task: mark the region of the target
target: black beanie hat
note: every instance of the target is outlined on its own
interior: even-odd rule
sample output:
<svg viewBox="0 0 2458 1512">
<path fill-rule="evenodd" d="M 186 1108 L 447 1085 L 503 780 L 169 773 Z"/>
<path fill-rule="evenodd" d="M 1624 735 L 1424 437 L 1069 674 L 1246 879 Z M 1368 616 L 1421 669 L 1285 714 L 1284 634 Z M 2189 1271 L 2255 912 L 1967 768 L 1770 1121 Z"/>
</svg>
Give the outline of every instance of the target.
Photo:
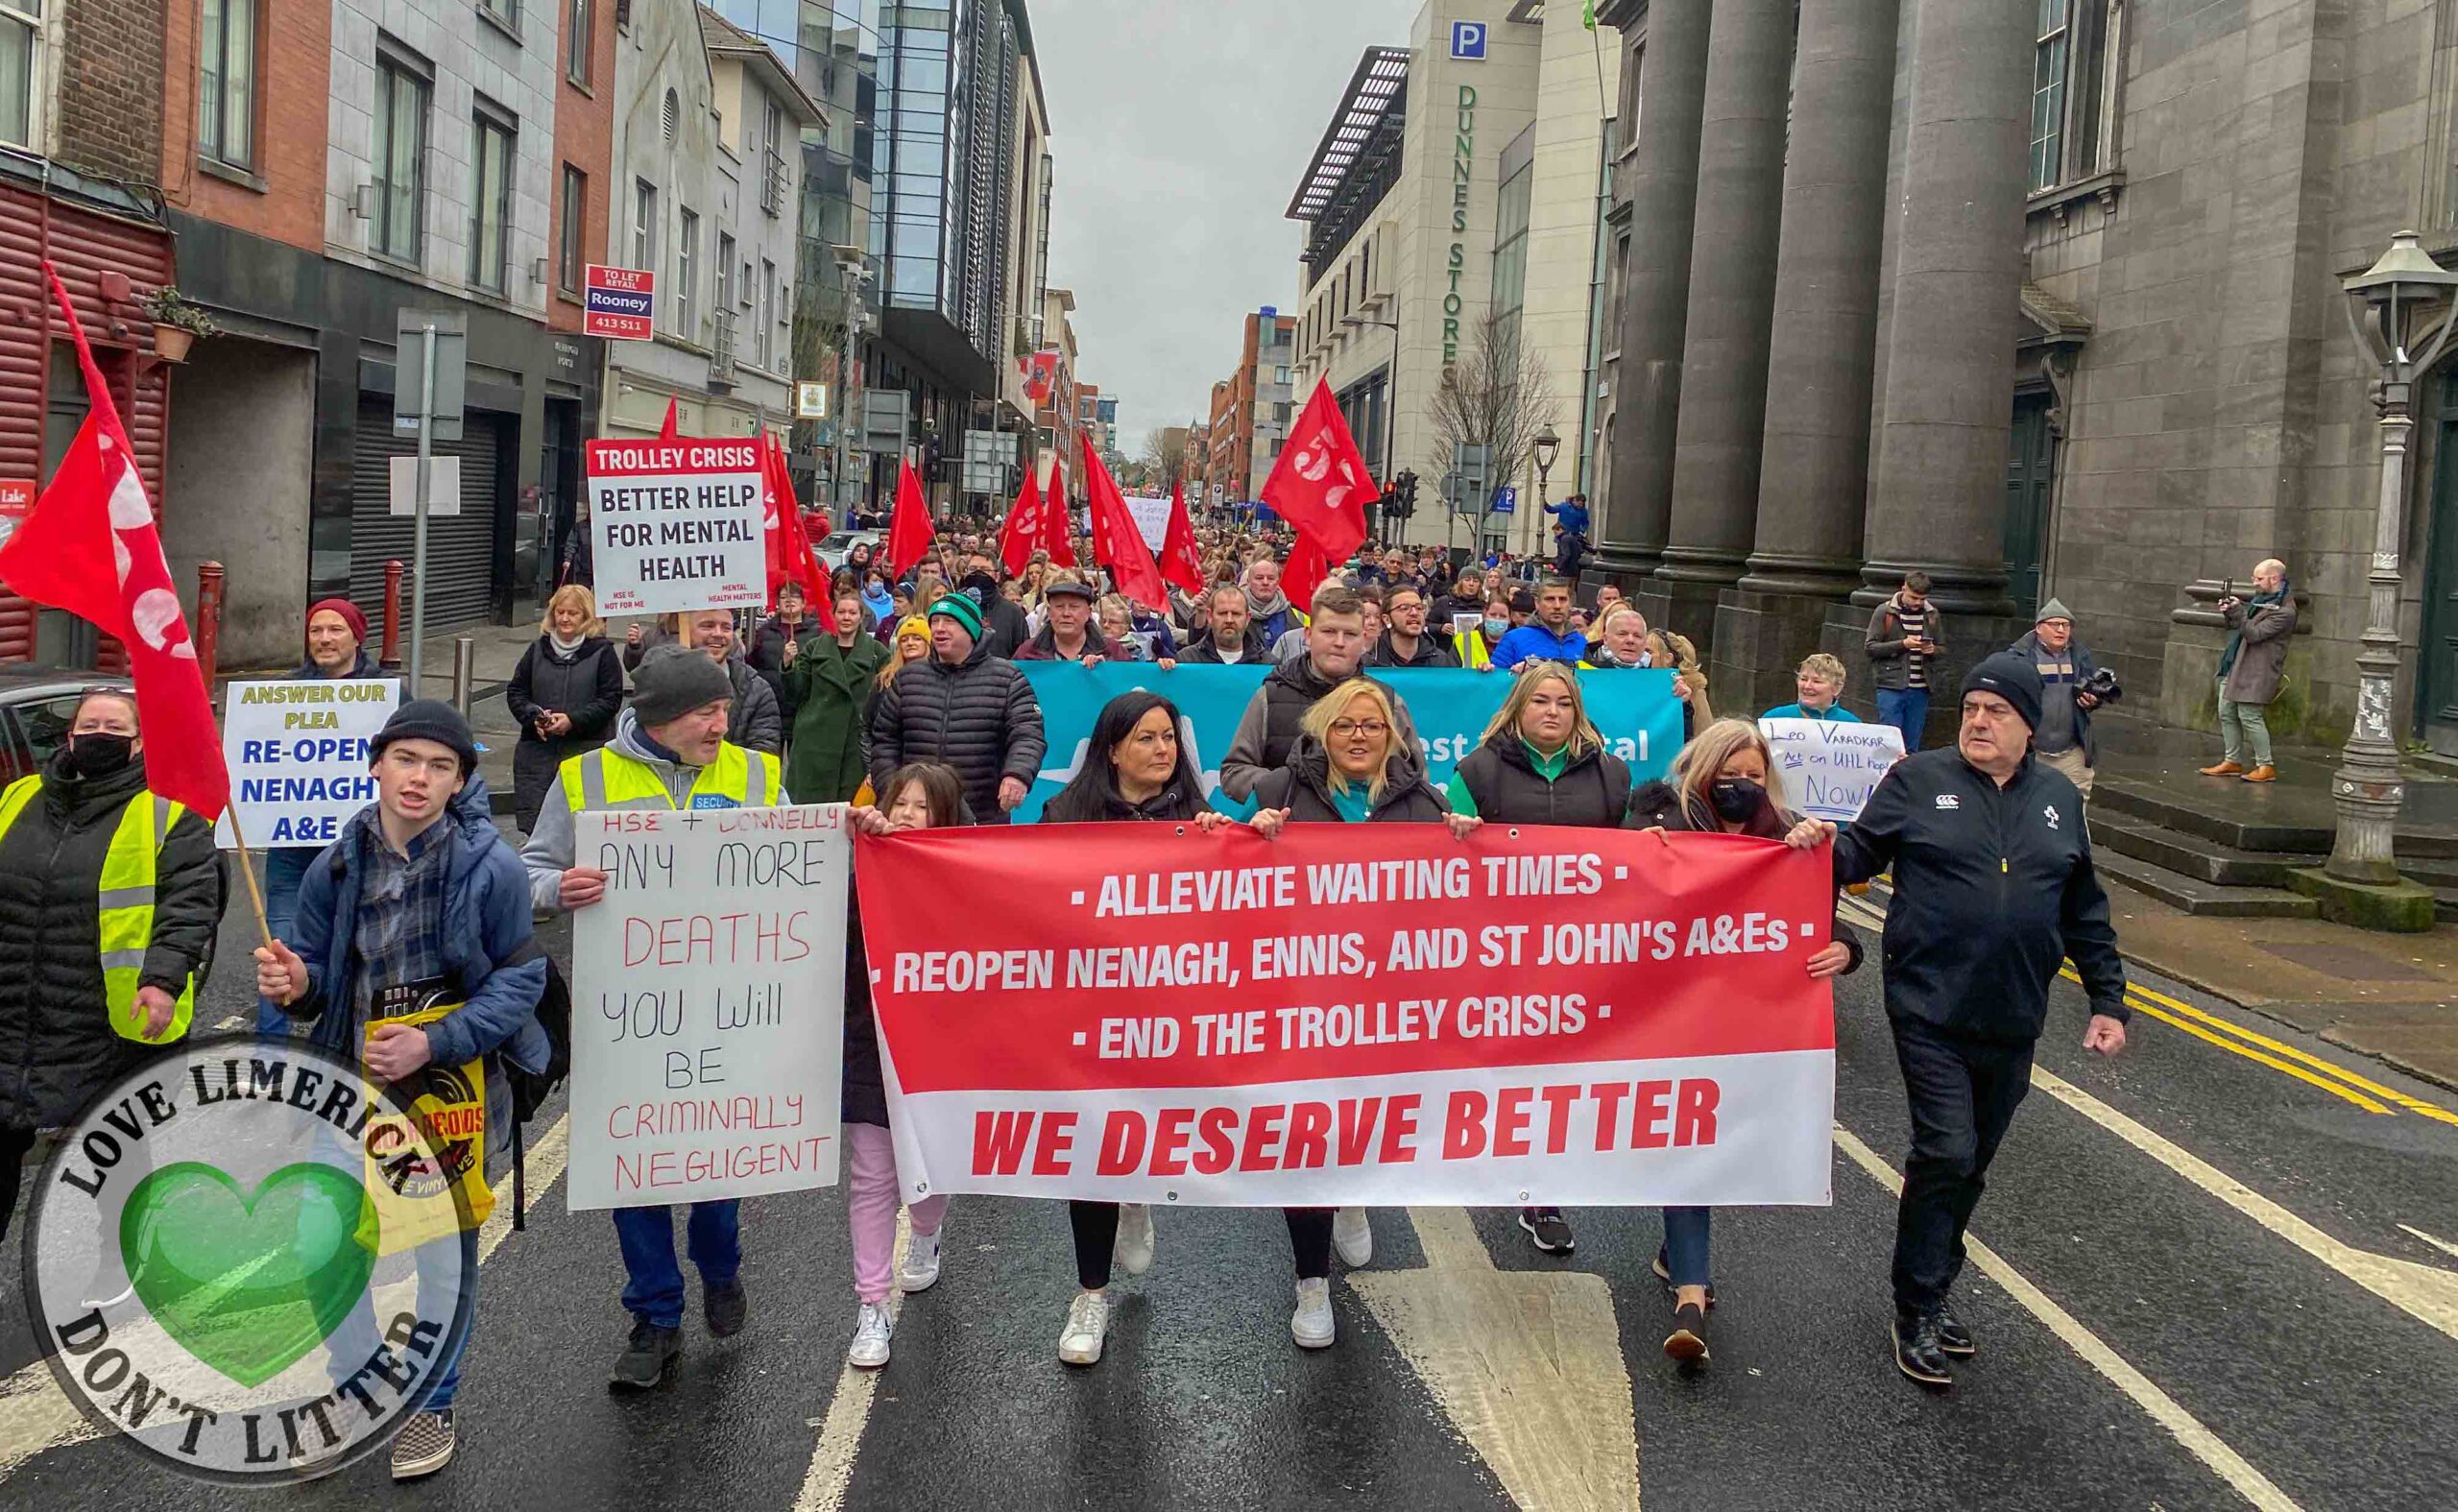
<svg viewBox="0 0 2458 1512">
<path fill-rule="evenodd" d="M 1988 691 L 2005 699 L 2032 731 L 2037 731 L 2041 718 L 2042 684 L 2034 662 L 2015 653 L 2001 650 L 1976 664 L 1964 679 L 1959 695 L 1966 697 L 1974 691 Z"/>
<path fill-rule="evenodd" d="M 478 752 L 468 720 L 450 705 L 440 700 L 419 699 L 399 705 L 371 742 L 371 767 L 390 744 L 404 739 L 428 740 L 447 747 L 459 757 L 462 776 L 466 779 L 476 764 Z"/>
</svg>

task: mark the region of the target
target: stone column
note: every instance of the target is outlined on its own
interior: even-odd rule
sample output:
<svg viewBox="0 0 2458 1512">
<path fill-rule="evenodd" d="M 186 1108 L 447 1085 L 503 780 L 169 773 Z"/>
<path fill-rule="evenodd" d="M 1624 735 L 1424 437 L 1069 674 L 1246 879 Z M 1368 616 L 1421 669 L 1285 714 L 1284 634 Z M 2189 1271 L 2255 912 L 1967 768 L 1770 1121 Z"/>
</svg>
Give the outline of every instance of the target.
<svg viewBox="0 0 2458 1512">
<path fill-rule="evenodd" d="M 1918 8 L 1882 417 L 1881 469 L 1869 499 L 1861 604 L 1875 605 L 1914 566 L 1931 574 L 1934 600 L 1952 615 L 2011 616 L 2001 534 L 2022 277 L 2033 16 L 2030 7 L 1953 0 L 1907 0 Z M 1994 627 L 1972 626 L 1961 634 L 1950 623 L 1945 637 L 1953 653 L 1974 649 L 1974 632 L 1993 636 Z"/>
<path fill-rule="evenodd" d="M 1708 50 L 1670 535 L 1656 580 L 1676 629 L 1709 643 L 1715 594 L 1740 577 L 1754 536 L 1779 226 L 1782 213 L 1788 85 L 1793 43 L 1794 0 L 1721 0 Z M 1805 132 L 1823 132 L 1824 123 L 1804 115 Z"/>
<path fill-rule="evenodd" d="M 1745 576 L 1719 602 L 1710 685 L 1729 688 L 1752 708 L 1791 701 L 1793 669 L 1818 644 L 1827 608 L 1858 587 L 1868 462 L 1873 362 L 1897 22 L 1897 0 L 1801 0 L 1792 119 L 1816 125 L 1791 140 L 1785 164 L 1753 548 Z"/>
<path fill-rule="evenodd" d="M 1626 581 L 1643 577 L 1659 564 L 1671 515 L 1675 427 L 1680 399 L 1700 128 L 1710 25 L 1711 0 L 1652 0 L 1646 12 L 1635 174 L 1630 199 L 1631 244 L 1624 287 L 1611 495 L 1603 514 L 1599 566 L 1604 575 Z"/>
</svg>

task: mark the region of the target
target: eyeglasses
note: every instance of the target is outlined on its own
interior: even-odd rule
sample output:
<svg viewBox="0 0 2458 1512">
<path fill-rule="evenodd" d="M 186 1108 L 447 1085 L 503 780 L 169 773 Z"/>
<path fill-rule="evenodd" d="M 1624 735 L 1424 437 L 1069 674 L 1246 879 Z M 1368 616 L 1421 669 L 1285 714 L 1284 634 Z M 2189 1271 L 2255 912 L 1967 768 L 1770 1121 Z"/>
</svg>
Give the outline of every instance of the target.
<svg viewBox="0 0 2458 1512">
<path fill-rule="evenodd" d="M 1377 719 L 1361 720 L 1339 719 L 1331 723 L 1327 730 L 1332 736 L 1340 737 L 1361 734 L 1370 737 L 1379 737 L 1388 733 L 1391 728 L 1386 722 Z"/>
</svg>

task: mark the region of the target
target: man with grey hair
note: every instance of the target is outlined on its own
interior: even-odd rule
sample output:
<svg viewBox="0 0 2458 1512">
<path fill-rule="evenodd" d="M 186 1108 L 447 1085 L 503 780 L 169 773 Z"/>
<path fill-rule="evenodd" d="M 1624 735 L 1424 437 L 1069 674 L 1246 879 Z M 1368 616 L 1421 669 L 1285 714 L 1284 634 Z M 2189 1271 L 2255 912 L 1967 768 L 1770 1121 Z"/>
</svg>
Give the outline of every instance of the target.
<svg viewBox="0 0 2458 1512">
<path fill-rule="evenodd" d="M 2248 783 L 2276 781 L 2265 708 L 2277 696 L 2283 682 L 2285 659 L 2298 615 L 2283 562 L 2267 558 L 2253 568 L 2254 594 L 2249 601 L 2230 592 L 2217 603 L 2232 633 L 2218 665 L 2217 715 L 2224 747 L 2221 762 L 2199 770 L 2206 777 L 2239 777 Z M 2240 758 L 2249 756 L 2253 762 L 2249 770 Z"/>
</svg>

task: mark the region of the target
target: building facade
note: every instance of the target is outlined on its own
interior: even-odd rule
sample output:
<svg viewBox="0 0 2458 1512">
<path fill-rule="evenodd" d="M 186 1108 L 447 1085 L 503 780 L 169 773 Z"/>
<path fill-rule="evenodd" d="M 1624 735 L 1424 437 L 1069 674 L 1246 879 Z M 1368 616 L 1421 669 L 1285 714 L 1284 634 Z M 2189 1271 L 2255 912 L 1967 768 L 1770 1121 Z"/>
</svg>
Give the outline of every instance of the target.
<svg viewBox="0 0 2458 1512">
<path fill-rule="evenodd" d="M 1206 430 L 1209 454 L 1205 460 L 1206 483 L 1219 492 L 1209 500 L 1215 504 L 1250 502 L 1276 461 L 1293 420 L 1297 319 L 1266 306 L 1242 317 L 1239 364 L 1230 376 L 1214 385 Z M 1361 450 L 1379 468 L 1381 454 L 1360 434 Z"/>
</svg>

